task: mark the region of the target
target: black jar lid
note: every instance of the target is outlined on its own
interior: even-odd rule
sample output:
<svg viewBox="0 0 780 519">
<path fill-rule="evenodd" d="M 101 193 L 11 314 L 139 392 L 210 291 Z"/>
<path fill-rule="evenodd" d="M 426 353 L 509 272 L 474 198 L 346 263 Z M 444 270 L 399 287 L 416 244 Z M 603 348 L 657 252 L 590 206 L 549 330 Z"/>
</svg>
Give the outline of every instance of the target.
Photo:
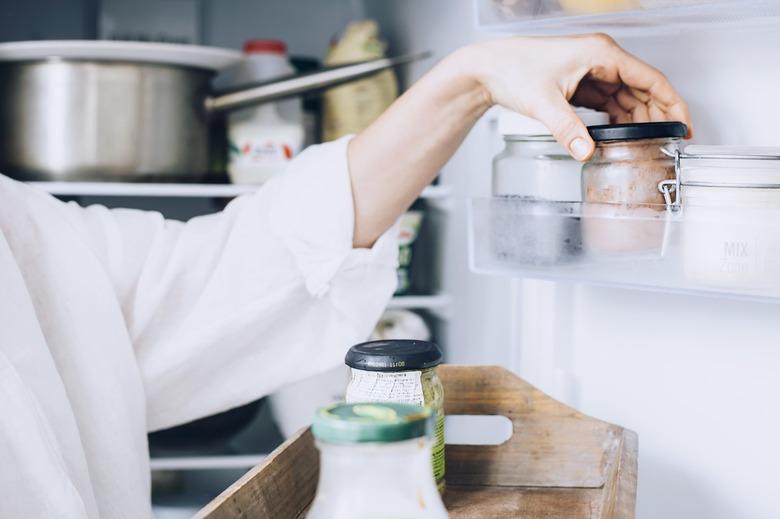
<svg viewBox="0 0 780 519">
<path fill-rule="evenodd" d="M 687 136 L 688 132 L 687 126 L 681 122 L 649 122 L 645 123 L 631 123 L 589 126 L 588 129 L 590 135 L 595 142 L 624 140 L 633 140 L 667 138 L 683 138 Z"/>
<path fill-rule="evenodd" d="M 442 352 L 436 344 L 428 341 L 410 340 L 382 340 L 362 343 L 350 348 L 345 358 L 346 365 L 352 368 L 367 371 L 391 372 L 428 369 L 439 365 L 442 361 Z"/>
</svg>

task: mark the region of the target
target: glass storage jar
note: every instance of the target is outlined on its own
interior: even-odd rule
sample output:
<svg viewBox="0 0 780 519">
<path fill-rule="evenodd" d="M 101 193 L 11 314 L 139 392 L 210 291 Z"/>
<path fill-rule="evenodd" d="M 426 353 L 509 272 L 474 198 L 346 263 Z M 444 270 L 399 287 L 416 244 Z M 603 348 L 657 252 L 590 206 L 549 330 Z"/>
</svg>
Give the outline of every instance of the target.
<svg viewBox="0 0 780 519">
<path fill-rule="evenodd" d="M 664 227 L 653 219 L 641 220 L 641 216 L 652 216 L 665 209 L 665 199 L 659 188 L 660 181 L 675 179 L 675 163 L 671 154 L 678 148 L 681 139 L 687 135 L 687 126 L 680 122 L 652 122 L 606 125 L 589 127 L 589 131 L 596 144 L 594 155 L 582 168 L 582 191 L 583 201 L 589 203 L 584 206 L 583 239 L 584 245 L 588 252 L 609 254 L 659 251 L 663 242 Z M 626 212 L 626 205 L 631 206 L 630 211 L 634 219 L 619 218 Z"/>
<path fill-rule="evenodd" d="M 680 159 L 680 199 L 683 210 L 682 243 L 681 247 L 684 271 L 688 279 L 710 286 L 751 290 L 758 289 L 769 290 L 780 288 L 780 148 L 708 146 L 687 146 Z"/>
<path fill-rule="evenodd" d="M 581 164 L 570 156 L 564 147 L 557 143 L 545 126 L 537 120 L 503 109 L 498 115 L 498 131 L 503 136 L 504 148 L 493 160 L 492 195 L 506 200 L 495 200 L 491 209 L 491 253 L 497 261 L 514 265 L 548 265 L 565 263 L 578 256 L 581 249 L 581 234 L 579 220 L 550 216 L 565 210 L 563 202 L 579 202 L 581 198 Z M 587 124 L 602 124 L 608 122 L 608 114 L 586 109 L 576 109 L 578 116 Z"/>
<path fill-rule="evenodd" d="M 432 409 L 415 405 L 394 403 L 354 404 L 339 403 L 321 409 L 315 414 L 312 429 L 320 455 L 320 465 L 318 487 L 312 506 L 307 515 L 307 519 L 356 519 L 373 518 L 444 519 L 448 517 L 430 470 L 432 415 Z"/>
<path fill-rule="evenodd" d="M 438 346 L 432 342 L 415 340 L 383 340 L 363 343 L 353 346 L 346 355 L 345 362 L 350 368 L 350 376 L 345 399 L 348 403 L 363 402 L 391 402 L 423 405 L 429 407 L 433 410 L 435 420 L 434 442 L 432 452 L 432 469 L 438 487 L 442 492 L 445 484 L 444 433 L 444 393 L 441 381 L 435 368 L 442 363 L 442 353 Z"/>
<path fill-rule="evenodd" d="M 658 188 L 660 181 L 675 178 L 675 170 L 674 159 L 663 150 L 673 151 L 679 146 L 680 140 L 687 135 L 687 126 L 679 122 L 653 122 L 606 125 L 589 127 L 589 133 L 597 145 L 592 159 L 582 167 L 582 195 L 585 202 L 624 204 L 664 204 L 664 198 Z"/>
<path fill-rule="evenodd" d="M 581 201 L 580 173 L 581 164 L 571 157 L 564 147 L 555 141 L 549 130 L 539 121 L 502 108 L 498 116 L 498 130 L 504 140 L 504 149 L 493 158 L 492 191 L 493 196 L 520 196 L 534 199 L 558 201 Z M 575 111 L 586 125 L 601 125 L 609 122 L 608 114 L 578 107 Z"/>
</svg>

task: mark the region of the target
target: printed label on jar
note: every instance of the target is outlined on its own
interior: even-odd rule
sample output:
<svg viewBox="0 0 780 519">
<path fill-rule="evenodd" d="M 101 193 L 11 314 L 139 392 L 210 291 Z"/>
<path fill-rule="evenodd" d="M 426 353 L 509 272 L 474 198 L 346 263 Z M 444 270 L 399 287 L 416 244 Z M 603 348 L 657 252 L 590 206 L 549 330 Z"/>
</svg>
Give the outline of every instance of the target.
<svg viewBox="0 0 780 519">
<path fill-rule="evenodd" d="M 424 399 L 420 371 L 388 372 L 372 372 L 352 369 L 350 381 L 346 393 L 345 402 L 394 402 L 424 405 Z"/>
<path fill-rule="evenodd" d="M 420 371 L 388 372 L 373 372 L 351 369 L 350 381 L 346 393 L 345 399 L 347 403 L 362 402 L 392 402 L 425 405 Z M 444 433 L 445 421 L 443 412 L 436 411 L 432 451 L 432 466 L 434 478 L 441 493 L 444 488 L 445 466 L 445 440 Z"/>
</svg>

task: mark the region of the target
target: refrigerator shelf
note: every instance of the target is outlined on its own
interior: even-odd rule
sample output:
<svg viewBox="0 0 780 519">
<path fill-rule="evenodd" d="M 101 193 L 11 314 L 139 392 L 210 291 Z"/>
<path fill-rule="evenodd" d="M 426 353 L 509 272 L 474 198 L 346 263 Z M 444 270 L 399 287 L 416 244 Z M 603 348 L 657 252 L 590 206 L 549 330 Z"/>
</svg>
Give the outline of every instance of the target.
<svg viewBox="0 0 780 519">
<path fill-rule="evenodd" d="M 469 234 L 470 266 L 474 272 L 516 277 L 588 283 L 638 289 L 753 299 L 780 302 L 780 209 L 764 209 L 688 207 L 672 212 L 664 206 L 630 206 L 576 202 L 557 202 L 537 201 L 514 197 L 472 198 L 469 208 Z"/>
<path fill-rule="evenodd" d="M 107 182 L 75 182 L 53 181 L 36 181 L 27 183 L 56 196 L 98 196 L 121 197 L 162 197 L 185 198 L 231 198 L 244 194 L 253 193 L 259 189 L 260 185 L 233 184 L 159 183 Z M 450 196 L 451 190 L 449 186 L 439 185 L 431 185 L 424 189 L 420 197 L 427 199 L 445 199 Z"/>
<path fill-rule="evenodd" d="M 485 29 L 514 33 L 541 34 L 604 31 L 613 34 L 629 34 L 639 31 L 643 33 L 687 29 L 699 26 L 715 26 L 739 23 L 764 23 L 780 20 L 780 4 L 769 0 L 546 0 L 475 0 L 478 25 Z"/>
</svg>

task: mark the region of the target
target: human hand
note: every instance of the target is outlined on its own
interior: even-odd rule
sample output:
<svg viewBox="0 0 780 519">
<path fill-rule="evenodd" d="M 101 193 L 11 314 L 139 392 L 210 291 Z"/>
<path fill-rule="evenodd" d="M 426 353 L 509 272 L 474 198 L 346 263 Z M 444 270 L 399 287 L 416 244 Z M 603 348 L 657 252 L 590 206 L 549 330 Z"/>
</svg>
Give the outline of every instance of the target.
<svg viewBox="0 0 780 519">
<path fill-rule="evenodd" d="M 585 126 L 572 109 L 571 104 L 606 111 L 614 123 L 662 121 L 681 121 L 688 125 L 690 138 L 692 134 L 692 125 L 687 105 L 661 72 L 625 51 L 609 35 L 592 34 L 567 37 L 519 37 L 483 42 L 464 47 L 452 56 L 465 74 L 471 74 L 481 86 L 489 104 L 497 104 L 537 119 L 548 127 L 557 141 L 566 148 L 575 159 L 583 161 L 590 158 L 594 150 L 594 144 Z"/>
</svg>

